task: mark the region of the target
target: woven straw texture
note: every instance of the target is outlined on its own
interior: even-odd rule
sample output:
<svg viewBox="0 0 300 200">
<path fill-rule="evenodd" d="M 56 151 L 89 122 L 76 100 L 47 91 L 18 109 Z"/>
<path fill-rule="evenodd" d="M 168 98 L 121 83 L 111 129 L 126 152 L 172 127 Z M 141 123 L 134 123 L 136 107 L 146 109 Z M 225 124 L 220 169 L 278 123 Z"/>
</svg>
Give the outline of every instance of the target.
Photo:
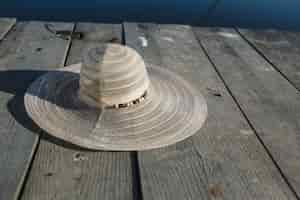
<svg viewBox="0 0 300 200">
<path fill-rule="evenodd" d="M 84 64 L 73 65 L 57 71 L 51 71 L 37 79 L 28 89 L 25 95 L 25 106 L 28 113 L 38 125 L 50 134 L 61 139 L 86 148 L 102 150 L 146 150 L 170 145 L 182 140 L 196 133 L 202 127 L 207 115 L 207 105 L 201 94 L 182 78 L 170 71 L 149 64 L 145 65 L 139 55 L 132 49 L 119 47 L 104 48 L 114 52 L 101 52 L 106 55 L 99 61 L 91 57 L 84 60 Z M 139 99 L 146 92 L 145 98 Z M 98 49 L 94 53 L 101 54 Z M 118 105 L 125 105 L 123 108 Z"/>
</svg>

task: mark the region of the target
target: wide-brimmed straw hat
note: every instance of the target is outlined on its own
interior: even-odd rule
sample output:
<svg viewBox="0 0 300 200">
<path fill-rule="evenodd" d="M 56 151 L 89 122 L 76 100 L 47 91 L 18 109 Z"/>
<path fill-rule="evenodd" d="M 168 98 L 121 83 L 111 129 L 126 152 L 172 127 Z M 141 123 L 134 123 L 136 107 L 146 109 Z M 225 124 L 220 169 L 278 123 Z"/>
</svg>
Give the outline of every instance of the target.
<svg viewBox="0 0 300 200">
<path fill-rule="evenodd" d="M 173 144 L 194 134 L 202 127 L 207 115 L 207 105 L 202 95 L 187 82 L 174 73 L 159 66 L 155 66 L 145 63 L 139 54 L 131 48 L 115 44 L 97 44 L 87 50 L 82 63 L 66 67 L 61 70 L 51 71 L 40 77 L 29 87 L 25 95 L 25 107 L 30 116 L 39 126 L 50 134 L 56 137 L 77 145 L 91 149 L 108 150 L 143 150 L 161 147 Z"/>
</svg>

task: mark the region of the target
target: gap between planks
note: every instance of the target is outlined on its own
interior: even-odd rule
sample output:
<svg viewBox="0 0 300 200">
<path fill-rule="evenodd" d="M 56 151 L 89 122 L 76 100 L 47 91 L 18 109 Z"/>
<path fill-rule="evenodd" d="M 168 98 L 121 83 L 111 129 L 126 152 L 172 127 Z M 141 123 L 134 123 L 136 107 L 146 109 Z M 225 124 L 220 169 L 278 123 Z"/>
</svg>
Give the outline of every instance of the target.
<svg viewBox="0 0 300 200">
<path fill-rule="evenodd" d="M 73 27 L 72 28 L 71 33 L 68 37 L 68 43 L 66 48 L 64 54 L 61 65 L 59 66 L 61 67 L 65 67 L 66 65 L 67 59 L 72 45 L 73 35 L 75 31 L 76 27 L 76 23 L 73 23 Z"/>
<path fill-rule="evenodd" d="M 141 199 L 140 194 L 138 190 L 139 186 L 139 181 L 138 174 L 136 170 L 136 160 L 133 152 L 105 152 L 101 151 L 93 152 L 83 152 L 80 149 L 66 148 L 45 141 L 41 141 L 32 171 L 29 183 L 23 196 L 23 199 L 30 199 L 33 197 L 42 197 L 51 199 L 55 195 L 64 195 L 65 198 L 75 195 L 79 198 L 92 199 L 100 197 L 104 199 Z M 83 41 L 75 39 L 69 42 L 69 50 L 66 54 L 66 65 L 79 63 L 82 49 L 88 47 L 89 43 L 99 42 L 100 43 L 110 41 L 113 36 L 121 41 L 119 25 L 115 29 L 113 25 L 85 23 L 78 23 L 75 30 L 84 32 L 85 36 Z M 76 154 L 83 156 L 86 160 L 74 163 L 71 159 Z M 52 172 L 51 176 L 43 178 L 43 176 L 49 172 Z M 60 187 L 56 187 L 58 182 L 64 183 Z M 75 185 L 73 180 L 75 175 L 76 181 Z M 40 181 L 44 182 L 41 186 Z M 78 175 L 80 179 L 76 178 Z"/>
<path fill-rule="evenodd" d="M 262 57 L 279 73 L 297 90 L 300 92 L 300 88 L 298 88 L 294 82 L 285 74 L 275 65 L 277 64 L 275 64 L 266 56 L 265 56 L 263 52 L 258 48 L 247 38 L 246 37 L 246 36 L 239 31 L 238 28 L 234 28 L 234 29 L 246 43 L 250 46 Z"/>
<path fill-rule="evenodd" d="M 261 139 L 265 146 L 273 157 L 283 173 L 293 188 L 289 187 L 294 192 L 298 192 L 299 182 L 299 175 L 298 170 L 300 165 L 298 157 L 299 153 L 297 134 L 299 130 L 299 104 L 299 93 L 293 86 L 246 42 L 232 29 L 220 28 L 193 28 L 198 38 L 209 55 L 211 60 L 233 95 L 249 121 L 255 129 L 256 133 Z M 299 198 L 299 193 L 298 196 L 293 195 Z"/>
<path fill-rule="evenodd" d="M 144 199 L 143 197 L 141 181 L 140 169 L 138 157 L 138 151 L 134 151 L 130 153 L 130 155 L 132 162 L 133 181 L 133 184 L 136 188 L 135 193 L 136 191 L 135 198 L 136 196 L 138 200 L 142 200 Z M 122 23 L 121 31 L 123 32 L 121 34 L 122 38 L 122 45 L 125 45 L 126 47 L 126 40 L 125 25 L 126 24 Z"/>
<path fill-rule="evenodd" d="M 205 48 L 202 43 L 198 36 L 196 38 L 202 50 L 206 56 L 224 85 L 227 91 L 230 95 L 234 101 L 240 111 L 247 122 L 250 128 L 252 129 L 256 136 L 258 140 L 261 144 L 272 161 L 278 170 L 278 171 L 283 179 L 291 190 L 297 199 L 300 200 L 300 198 L 297 193 L 295 189 L 290 182 L 283 172 L 276 160 L 271 153 L 261 137 L 258 134 L 256 129 L 249 119 L 239 103 L 237 99 L 226 82 L 221 73 L 218 69 Z M 256 51 L 260 54 L 262 54 L 245 38 L 237 31 L 248 44 Z M 266 58 L 265 56 L 261 56 L 265 59 L 269 62 Z M 274 68 L 282 74 L 275 66 Z"/>
<path fill-rule="evenodd" d="M 201 198 L 206 199 L 217 198 L 231 199 L 238 196 L 247 199 L 263 199 L 273 197 L 280 199 L 294 199 L 294 195 L 284 181 L 263 147 L 254 134 L 247 135 L 247 139 L 240 135 L 240 131 L 249 129 L 251 133 L 253 132 L 225 88 L 223 82 L 219 81 L 219 77 L 212 68 L 205 55 L 202 56 L 201 47 L 197 48 L 197 42 L 187 26 L 147 25 L 143 24 L 127 23 L 126 28 L 126 34 L 128 45 L 139 51 L 143 56 L 145 60 L 153 64 L 161 64 L 182 75 L 199 87 L 205 96 L 210 107 L 210 118 L 201 130 L 202 134 L 197 134 L 191 138 L 169 147 L 149 151 L 139 152 L 139 167 L 141 171 L 142 192 L 145 199 L 174 199 L 182 197 L 182 199 L 196 199 Z M 139 38 L 143 37 L 148 40 L 148 47 L 143 46 Z M 216 89 L 219 95 L 209 94 L 207 87 Z M 255 183 L 250 182 L 255 179 Z"/>
<path fill-rule="evenodd" d="M 28 178 L 30 171 L 31 171 L 35 156 L 38 150 L 38 147 L 40 143 L 41 138 L 40 134 L 42 134 L 43 130 L 40 130 L 38 134 L 38 136 L 34 145 L 33 148 L 32 154 L 30 155 L 31 159 L 28 166 L 24 172 L 23 180 L 19 182 L 22 182 L 22 184 L 20 187 L 19 192 L 16 192 L 16 196 L 15 199 L 21 199 L 23 193 L 25 188 L 27 178 Z M 68 42 L 66 46 L 66 48 L 63 55 L 62 61 L 59 67 L 65 67 L 65 66 L 67 59 L 72 43 L 72 36 L 76 28 L 76 23 L 73 23 L 72 26 L 71 31 L 71 35 L 68 36 Z M 10 27 L 12 28 L 16 23 L 16 22 Z M 8 30 L 7 33 L 9 32 Z M 1 42 L 1 37 L 0 40 Z"/>
<path fill-rule="evenodd" d="M 6 37 L 16 24 L 16 19 L 6 19 L 0 18 L 0 20 L 4 20 L 9 22 L 7 23 L 9 23 L 5 29 L 5 31 L 4 29 L 0 35 L 0 42 Z"/>
<path fill-rule="evenodd" d="M 135 188 L 134 193 L 134 199 L 139 199 L 139 200 L 143 199 L 141 187 L 140 173 L 139 169 L 139 165 L 137 151 L 132 151 L 131 153 L 130 151 L 130 155 L 132 170 L 133 180 L 133 184 Z M 64 67 L 66 67 L 67 61 L 68 56 L 71 48 L 73 39 L 72 35 L 75 31 L 77 26 L 77 23 L 74 23 L 71 36 L 69 36 L 69 42 L 65 52 L 64 59 L 61 66 Z M 126 45 L 126 39 L 125 34 L 124 25 L 122 22 L 121 27 L 121 43 L 122 45 Z"/>
<path fill-rule="evenodd" d="M 1 104 L 3 104 L 1 114 L 6 116 L 1 117 L 1 127 L 3 127 L 1 134 L 5 139 L 3 145 L 1 145 L 2 150 L 1 159 L 5 161 L 1 166 L 2 168 L 1 183 L 4 187 L 0 187 L 0 196 L 7 199 L 15 199 L 19 198 L 23 188 L 26 183 L 26 179 L 38 144 L 39 136 L 35 134 L 39 132 L 37 129 L 31 130 L 27 125 L 33 128 L 28 123 L 27 119 L 23 114 L 23 105 L 22 101 L 24 92 L 36 74 L 34 72 L 42 72 L 41 70 L 46 68 L 45 66 L 59 65 L 60 60 L 58 57 L 63 54 L 56 51 L 57 54 L 50 54 L 51 50 L 56 49 L 64 45 L 53 38 L 47 37 L 49 36 L 42 27 L 42 22 L 18 22 L 14 30 L 9 32 L 1 43 L 1 69 L 2 73 L 8 73 L 16 77 L 14 81 L 3 77 L 1 91 Z M 17 78 L 21 72 L 29 77 L 21 76 Z M 13 107 L 9 108 L 10 102 Z M 32 70 L 28 70 L 29 66 Z M 9 110 L 13 108 L 14 111 Z M 13 115 L 18 113 L 20 115 Z"/>
</svg>

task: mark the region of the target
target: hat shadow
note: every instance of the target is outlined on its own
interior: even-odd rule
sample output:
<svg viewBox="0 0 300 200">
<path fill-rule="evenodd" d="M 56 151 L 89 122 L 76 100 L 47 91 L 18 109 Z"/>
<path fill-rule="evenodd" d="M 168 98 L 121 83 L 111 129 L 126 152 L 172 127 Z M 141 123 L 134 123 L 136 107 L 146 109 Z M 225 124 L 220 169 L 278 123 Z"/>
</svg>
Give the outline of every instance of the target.
<svg viewBox="0 0 300 200">
<path fill-rule="evenodd" d="M 45 131 L 42 130 L 29 116 L 26 111 L 24 101 L 24 95 L 28 87 L 39 77 L 50 71 L 44 70 L 8 70 L 4 71 L 0 71 L 0 91 L 7 93 L 14 96 L 8 100 L 7 105 L 7 109 L 14 119 L 21 125 L 25 128 L 29 130 L 33 133 L 41 136 L 41 138 L 57 145 L 70 149 L 84 151 L 96 151 L 90 149 L 84 148 L 74 144 L 70 143 L 51 135 Z M 68 72 L 62 71 L 62 73 L 71 73 L 73 72 Z"/>
</svg>

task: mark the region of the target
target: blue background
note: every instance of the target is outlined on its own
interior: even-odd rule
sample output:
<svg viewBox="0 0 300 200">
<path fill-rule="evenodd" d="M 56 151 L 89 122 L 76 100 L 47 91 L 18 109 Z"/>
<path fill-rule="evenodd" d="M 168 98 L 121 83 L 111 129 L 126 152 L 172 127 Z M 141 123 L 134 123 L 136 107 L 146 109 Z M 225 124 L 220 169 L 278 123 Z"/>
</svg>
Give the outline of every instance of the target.
<svg viewBox="0 0 300 200">
<path fill-rule="evenodd" d="M 295 30 L 300 30 L 300 0 L 146 0 L 52 0 L 2 0 L 0 8 L 0 17 L 17 17 L 24 20 L 40 20 L 63 21 L 81 21 L 88 22 L 95 21 L 109 23 L 119 23 L 124 21 L 143 22 L 170 23 L 188 24 L 206 26 L 235 26 L 253 28 L 277 28 Z"/>
</svg>

